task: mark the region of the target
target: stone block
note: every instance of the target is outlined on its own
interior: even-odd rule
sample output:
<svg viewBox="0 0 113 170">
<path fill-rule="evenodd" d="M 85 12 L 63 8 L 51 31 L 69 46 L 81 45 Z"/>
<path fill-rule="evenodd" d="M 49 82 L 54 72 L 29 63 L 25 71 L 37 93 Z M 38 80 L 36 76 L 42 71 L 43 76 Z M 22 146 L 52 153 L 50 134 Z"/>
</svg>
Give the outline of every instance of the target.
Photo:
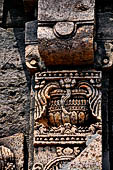
<svg viewBox="0 0 113 170">
<path fill-rule="evenodd" d="M 51 66 L 58 65 L 85 65 L 92 64 L 94 60 L 93 38 L 93 34 L 94 26 L 92 25 L 85 25 L 85 24 L 81 26 L 77 25 L 72 22 L 73 23 L 67 23 L 63 22 L 65 23 L 57 23 L 53 28 L 49 27 L 44 27 L 38 26 L 37 34 L 38 42 L 38 48 L 40 56 L 44 62 L 46 66 L 53 65 Z"/>
<path fill-rule="evenodd" d="M 72 65 L 73 66 L 84 65 L 88 65 L 93 64 L 94 60 L 94 53 L 93 42 L 94 36 L 93 38 L 94 32 L 94 26 L 93 24 L 89 25 L 88 23 L 86 24 L 80 25 L 75 24 L 72 22 L 65 22 L 59 23 L 59 22 L 52 27 L 38 25 L 37 34 L 37 38 L 36 36 L 36 32 L 31 28 L 35 28 L 36 31 L 36 23 L 30 24 L 26 24 L 26 57 L 27 65 L 29 69 L 33 70 L 33 66 L 35 71 L 39 69 L 43 64 L 40 67 L 39 61 L 43 63 L 44 63 L 45 67 L 52 66 L 61 66 L 63 65 L 68 66 Z M 31 62 L 34 61 L 36 62 Z"/>
</svg>

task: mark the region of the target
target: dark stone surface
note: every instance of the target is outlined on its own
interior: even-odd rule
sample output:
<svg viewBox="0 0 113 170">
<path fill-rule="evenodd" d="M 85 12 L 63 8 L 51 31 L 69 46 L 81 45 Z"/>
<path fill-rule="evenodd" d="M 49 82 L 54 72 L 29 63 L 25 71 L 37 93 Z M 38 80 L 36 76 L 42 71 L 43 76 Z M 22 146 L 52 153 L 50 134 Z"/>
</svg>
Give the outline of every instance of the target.
<svg viewBox="0 0 113 170">
<path fill-rule="evenodd" d="M 37 28 L 38 24 L 36 19 L 35 21 L 27 22 L 25 26 L 25 43 L 28 44 L 37 43 L 38 42 L 37 37 Z"/>
<path fill-rule="evenodd" d="M 102 13 L 97 13 L 98 17 L 97 23 L 98 29 L 97 39 L 112 40 L 113 40 L 113 28 L 112 30 L 113 26 L 113 12 L 100 12 Z"/>
<path fill-rule="evenodd" d="M 2 23 L 3 15 L 3 8 L 4 0 L 0 0 L 0 25 Z"/>
</svg>

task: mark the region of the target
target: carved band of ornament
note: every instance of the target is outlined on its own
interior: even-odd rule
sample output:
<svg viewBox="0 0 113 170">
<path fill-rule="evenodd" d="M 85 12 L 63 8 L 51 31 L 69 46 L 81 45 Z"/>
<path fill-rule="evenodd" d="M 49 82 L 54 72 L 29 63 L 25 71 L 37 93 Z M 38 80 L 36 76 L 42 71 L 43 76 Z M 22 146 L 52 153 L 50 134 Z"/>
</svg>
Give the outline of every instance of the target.
<svg viewBox="0 0 113 170">
<path fill-rule="evenodd" d="M 74 125 L 68 124 L 70 123 L 65 123 L 65 125 L 61 125 L 58 127 L 46 128 L 42 123 L 42 125 L 38 123 L 37 127 L 35 127 L 35 131 L 34 146 L 37 147 L 39 145 L 69 145 L 76 144 L 78 145 L 85 144 L 87 140 L 87 136 L 89 136 L 98 133 L 96 134 L 101 134 L 102 128 L 101 122 L 96 122 L 98 123 L 92 124 L 88 127 L 87 126 L 83 127 L 82 126 L 78 127 L 77 127 Z"/>
<path fill-rule="evenodd" d="M 86 134 L 85 136 L 82 136 L 84 134 L 79 135 L 81 136 L 72 135 L 56 135 L 58 136 L 54 135 L 50 136 L 49 135 L 45 135 L 35 136 L 34 143 L 34 147 L 36 147 L 40 145 L 40 146 L 47 145 L 73 145 L 78 144 L 76 145 L 81 145 L 86 143 L 86 136 L 90 134 Z"/>
<path fill-rule="evenodd" d="M 61 79 L 65 79 L 67 77 L 74 79 L 74 78 L 83 79 L 91 79 L 91 81 L 94 81 L 94 84 L 96 80 L 98 83 L 102 81 L 99 80 L 102 78 L 102 74 L 101 71 L 81 71 L 83 72 L 79 71 L 71 71 L 67 70 L 69 71 L 58 71 L 52 72 L 54 71 L 43 72 L 39 72 L 35 74 L 35 81 L 37 84 L 37 81 L 42 80 L 46 80 Z"/>
<path fill-rule="evenodd" d="M 79 156 L 77 155 L 81 153 L 79 152 L 81 152 L 79 147 L 56 147 L 56 151 L 58 156 L 71 156 L 69 155 L 74 156 L 72 155 L 77 156 Z"/>
</svg>

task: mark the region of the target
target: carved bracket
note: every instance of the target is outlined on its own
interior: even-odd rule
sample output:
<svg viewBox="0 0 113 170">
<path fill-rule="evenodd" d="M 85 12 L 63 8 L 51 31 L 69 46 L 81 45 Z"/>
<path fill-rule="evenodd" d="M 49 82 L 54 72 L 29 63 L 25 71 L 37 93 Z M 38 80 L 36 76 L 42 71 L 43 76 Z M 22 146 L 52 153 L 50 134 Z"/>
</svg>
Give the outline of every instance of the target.
<svg viewBox="0 0 113 170">
<path fill-rule="evenodd" d="M 31 72 L 35 72 L 38 70 L 44 70 L 45 67 L 61 65 L 89 65 L 94 63 L 94 50 L 93 46 L 94 34 L 94 13 L 95 1 L 85 0 L 80 1 L 76 0 L 73 2 L 68 0 L 64 1 L 57 2 L 53 0 L 49 1 L 49 0 L 44 1 L 40 0 L 38 2 L 38 16 L 37 21 L 26 23 L 26 63 Z"/>
</svg>

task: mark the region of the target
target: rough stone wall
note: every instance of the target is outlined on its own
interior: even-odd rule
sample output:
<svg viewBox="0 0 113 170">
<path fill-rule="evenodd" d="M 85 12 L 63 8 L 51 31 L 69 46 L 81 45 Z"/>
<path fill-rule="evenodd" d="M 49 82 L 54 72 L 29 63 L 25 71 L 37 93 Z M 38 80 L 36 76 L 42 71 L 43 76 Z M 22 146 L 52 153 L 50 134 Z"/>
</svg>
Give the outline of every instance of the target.
<svg viewBox="0 0 113 170">
<path fill-rule="evenodd" d="M 26 133 L 26 131 L 28 131 L 29 124 L 28 119 L 29 121 L 30 98 L 30 79 L 29 74 L 26 69 L 24 61 L 24 30 L 22 29 L 8 29 L 6 30 L 2 28 L 0 30 L 0 58 L 1 56 L 0 63 L 0 89 L 1 93 L 0 98 L 0 131 L 1 137 L 11 135 L 17 132 L 22 132 Z"/>
<path fill-rule="evenodd" d="M 0 28 L 0 137 L 4 137 L 12 135 L 20 132 L 24 134 L 25 138 L 25 145 L 27 144 L 28 146 L 29 132 L 29 122 L 30 102 L 30 76 L 26 68 L 24 58 L 24 29 L 22 28 L 7 29 Z M 26 152 L 27 153 L 27 149 Z"/>
<path fill-rule="evenodd" d="M 28 169 L 28 158 L 29 136 L 30 103 L 31 79 L 31 78 L 25 64 L 25 42 L 24 44 L 25 34 L 24 27 L 23 23 L 24 23 L 26 18 L 22 11 L 23 7 L 21 2 L 17 1 L 14 4 L 13 1 L 5 1 L 1 0 L 0 3 L 0 139 L 0 145 L 5 145 L 5 147 L 7 147 L 8 143 L 13 141 L 13 139 L 12 141 L 13 135 L 17 134 L 18 137 L 19 138 L 14 137 L 15 144 L 16 143 L 20 142 L 17 140 L 21 137 L 19 136 L 18 135 L 19 133 L 23 135 L 24 136 L 24 140 L 22 144 L 23 149 L 21 150 L 20 148 L 20 154 L 24 155 L 23 165 L 21 164 L 21 160 L 18 159 L 20 158 L 16 158 L 19 165 L 17 165 L 17 169 L 19 169 L 19 167 L 23 167 L 24 169 Z M 17 147 L 14 147 L 14 151 L 12 150 L 14 153 L 19 152 L 18 148 L 18 144 L 17 143 Z M 16 153 L 15 156 L 17 157 Z"/>
</svg>

